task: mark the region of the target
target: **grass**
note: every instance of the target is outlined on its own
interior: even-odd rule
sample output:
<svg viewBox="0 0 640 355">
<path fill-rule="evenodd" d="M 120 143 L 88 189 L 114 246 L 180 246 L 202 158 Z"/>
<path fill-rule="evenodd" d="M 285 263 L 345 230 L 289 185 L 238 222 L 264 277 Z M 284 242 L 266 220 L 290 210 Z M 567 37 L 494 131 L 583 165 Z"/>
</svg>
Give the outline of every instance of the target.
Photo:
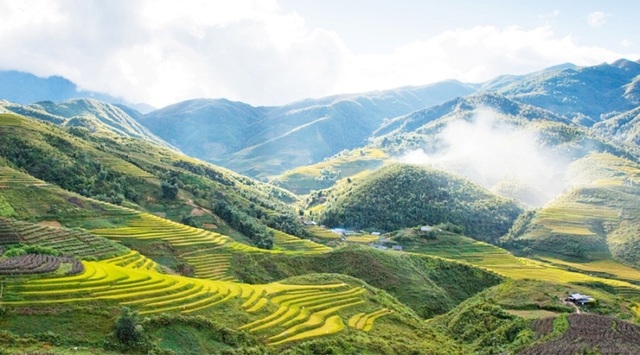
<svg viewBox="0 0 640 355">
<path fill-rule="evenodd" d="M 333 157 L 322 162 L 307 166 L 299 167 L 286 172 L 271 181 L 272 184 L 282 187 L 297 194 L 302 195 L 308 194 L 313 190 L 320 190 L 331 186 L 332 182 L 324 182 L 319 179 L 321 175 L 322 170 L 327 169 L 340 172 L 340 178 L 345 179 L 365 172 L 372 171 L 380 167 L 388 160 L 388 155 L 381 150 L 374 148 L 366 148 L 368 149 L 355 150 L 348 153 Z"/>
<path fill-rule="evenodd" d="M 21 117 L 14 114 L 2 113 L 0 115 L 0 126 L 4 126 L 9 127 L 14 126 L 16 127 L 23 126 L 25 122 L 24 118 L 21 118 Z"/>
<path fill-rule="evenodd" d="M 559 314 L 556 312 L 545 310 L 506 310 L 507 313 L 523 318 L 528 319 L 537 319 L 541 318 L 554 317 Z"/>
</svg>

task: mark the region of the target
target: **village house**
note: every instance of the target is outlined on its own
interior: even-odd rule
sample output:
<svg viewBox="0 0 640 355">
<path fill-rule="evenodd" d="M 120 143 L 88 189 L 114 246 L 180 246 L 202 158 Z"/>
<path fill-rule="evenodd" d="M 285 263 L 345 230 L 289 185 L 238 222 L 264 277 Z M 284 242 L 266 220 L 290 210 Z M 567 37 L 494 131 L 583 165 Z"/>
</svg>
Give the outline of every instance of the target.
<svg viewBox="0 0 640 355">
<path fill-rule="evenodd" d="M 584 304 L 595 302 L 596 300 L 592 297 L 578 293 L 571 293 L 567 299 L 567 301 L 571 302 L 578 305 L 586 305 Z"/>
</svg>

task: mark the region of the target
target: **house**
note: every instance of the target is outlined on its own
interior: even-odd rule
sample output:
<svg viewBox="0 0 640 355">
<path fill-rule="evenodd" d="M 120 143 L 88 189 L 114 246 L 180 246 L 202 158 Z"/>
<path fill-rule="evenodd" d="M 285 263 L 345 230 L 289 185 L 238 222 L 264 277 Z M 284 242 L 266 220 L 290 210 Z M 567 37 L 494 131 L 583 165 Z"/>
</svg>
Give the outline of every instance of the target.
<svg viewBox="0 0 640 355">
<path fill-rule="evenodd" d="M 585 295 L 578 293 L 572 293 L 574 294 L 570 294 L 566 301 L 568 301 L 572 302 L 578 305 L 584 305 L 588 303 L 591 303 L 596 301 L 595 299 L 587 295 Z"/>
<path fill-rule="evenodd" d="M 400 245 L 393 245 L 392 248 L 394 251 L 402 251 L 403 249 L 404 248 Z"/>
<path fill-rule="evenodd" d="M 381 250 L 388 250 L 388 247 L 384 246 L 384 245 L 372 243 L 373 244 L 370 244 L 371 247 Z"/>
<path fill-rule="evenodd" d="M 427 225 L 420 227 L 420 231 L 424 232 L 428 232 L 433 230 L 435 228 Z"/>
<path fill-rule="evenodd" d="M 376 236 L 380 236 L 381 233 L 379 232 L 372 232 L 371 235 Z"/>
</svg>

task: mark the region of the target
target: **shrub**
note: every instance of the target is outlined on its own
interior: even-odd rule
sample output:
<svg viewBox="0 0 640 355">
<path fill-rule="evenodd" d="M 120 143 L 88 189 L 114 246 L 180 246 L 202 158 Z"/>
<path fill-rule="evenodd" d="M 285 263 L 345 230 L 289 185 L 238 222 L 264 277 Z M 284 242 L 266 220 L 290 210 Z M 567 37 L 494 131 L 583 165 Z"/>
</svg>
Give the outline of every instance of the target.
<svg viewBox="0 0 640 355">
<path fill-rule="evenodd" d="M 120 316 L 116 321 L 115 334 L 118 341 L 124 345 L 129 346 L 133 346 L 138 344 L 144 339 L 143 328 L 137 324 L 136 313 L 127 307 L 123 307 Z"/>
</svg>

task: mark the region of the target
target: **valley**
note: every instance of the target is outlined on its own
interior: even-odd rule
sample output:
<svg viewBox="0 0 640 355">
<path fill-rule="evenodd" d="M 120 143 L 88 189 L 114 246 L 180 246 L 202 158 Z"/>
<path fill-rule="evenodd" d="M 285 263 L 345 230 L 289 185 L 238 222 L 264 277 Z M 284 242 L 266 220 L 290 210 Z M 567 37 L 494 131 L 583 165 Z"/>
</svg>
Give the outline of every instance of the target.
<svg viewBox="0 0 640 355">
<path fill-rule="evenodd" d="M 429 85 L 305 100 L 281 106 L 256 106 L 224 99 L 191 99 L 143 114 L 119 102 L 115 104 L 74 96 L 56 101 L 2 101 L 0 115 L 0 353 L 175 354 L 476 354 L 584 351 L 608 353 L 636 351 L 640 317 L 640 156 L 635 137 L 638 100 L 632 89 L 640 73 L 640 63 L 621 60 L 592 67 L 560 66 L 522 76 L 492 80 L 479 84 L 445 81 Z M 569 296 L 579 292 L 595 301 L 571 303 Z M 594 84 L 602 90 L 603 100 L 593 99 Z"/>
</svg>

